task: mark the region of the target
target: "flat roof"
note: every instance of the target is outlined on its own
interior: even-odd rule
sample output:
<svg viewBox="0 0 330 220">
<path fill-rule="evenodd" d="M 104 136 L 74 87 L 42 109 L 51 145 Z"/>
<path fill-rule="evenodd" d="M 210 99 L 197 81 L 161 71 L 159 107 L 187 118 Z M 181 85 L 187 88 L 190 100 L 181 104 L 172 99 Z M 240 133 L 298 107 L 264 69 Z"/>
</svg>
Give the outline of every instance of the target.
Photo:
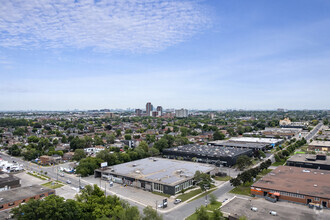
<svg viewBox="0 0 330 220">
<path fill-rule="evenodd" d="M 282 139 L 268 138 L 264 138 L 248 137 L 234 137 L 228 140 L 231 140 L 229 141 L 242 142 L 248 142 L 257 143 L 272 144 L 276 144 L 284 140 Z"/>
<path fill-rule="evenodd" d="M 316 160 L 316 155 L 312 154 L 295 154 L 287 160 L 288 162 L 292 161 L 293 162 L 304 162 L 312 164 L 319 164 L 330 165 L 330 157 L 328 156 L 327 155 L 326 160 Z M 315 159 L 313 160 L 307 160 L 309 159 Z"/>
<path fill-rule="evenodd" d="M 325 147 L 330 147 L 330 141 L 314 141 L 316 140 L 312 141 L 309 145 L 310 146 Z"/>
<path fill-rule="evenodd" d="M 269 144 L 261 143 L 255 143 L 247 142 L 249 143 L 240 142 L 236 142 L 228 140 L 229 141 L 218 140 L 216 141 L 212 141 L 207 143 L 209 144 L 219 146 L 230 147 L 247 148 L 257 148 L 261 149 L 266 147 Z"/>
<path fill-rule="evenodd" d="M 330 171 L 313 169 L 307 168 L 303 168 L 288 166 L 279 166 L 274 170 L 263 177 L 258 181 L 252 185 L 252 187 L 259 188 L 263 188 L 277 191 L 281 191 L 311 196 L 330 199 Z"/>
<path fill-rule="evenodd" d="M 31 185 L 33 186 L 21 187 L 15 188 L 10 190 L 2 191 L 0 193 L 0 205 L 5 204 L 19 200 L 21 200 L 45 193 L 54 191 L 55 193 L 55 190 L 45 187 L 40 186 L 42 185 Z"/>
<path fill-rule="evenodd" d="M 250 149 L 246 149 L 230 147 L 226 147 L 210 145 L 200 145 L 188 144 L 190 145 L 185 145 L 166 149 L 165 148 L 163 152 L 178 152 L 195 154 L 197 156 L 201 156 L 220 157 L 234 157 L 250 151 L 252 151 Z"/>
<path fill-rule="evenodd" d="M 193 177 L 196 171 L 200 171 L 204 173 L 208 173 L 216 168 L 215 166 L 207 164 L 203 164 L 191 162 L 161 158 L 144 158 L 144 159 L 132 161 L 127 163 L 112 166 L 105 170 L 100 169 L 96 170 L 103 173 L 113 174 L 147 181 L 160 183 L 166 185 L 173 185 L 173 186 L 190 179 Z"/>
</svg>

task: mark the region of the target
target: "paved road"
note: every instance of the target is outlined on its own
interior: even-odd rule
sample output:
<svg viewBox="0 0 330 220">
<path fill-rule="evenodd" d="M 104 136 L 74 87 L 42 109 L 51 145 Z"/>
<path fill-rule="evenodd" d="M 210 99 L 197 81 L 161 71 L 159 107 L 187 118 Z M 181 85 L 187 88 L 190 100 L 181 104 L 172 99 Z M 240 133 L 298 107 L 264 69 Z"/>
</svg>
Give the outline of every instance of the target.
<svg viewBox="0 0 330 220">
<path fill-rule="evenodd" d="M 205 205 L 205 197 L 203 197 L 186 204 L 182 204 L 168 212 L 163 214 L 164 219 L 175 220 L 181 220 L 189 216 L 195 212 L 196 208 L 198 208 L 202 205 Z M 226 194 L 227 193 L 233 188 L 229 182 L 228 180 L 227 182 L 222 185 L 218 189 L 211 193 L 218 197 L 219 198 Z"/>
<path fill-rule="evenodd" d="M 308 133 L 310 134 L 307 134 L 305 139 L 307 140 L 305 141 L 308 141 L 313 138 L 322 127 L 323 124 L 321 122 L 315 126 L 311 131 L 311 132 Z"/>
</svg>

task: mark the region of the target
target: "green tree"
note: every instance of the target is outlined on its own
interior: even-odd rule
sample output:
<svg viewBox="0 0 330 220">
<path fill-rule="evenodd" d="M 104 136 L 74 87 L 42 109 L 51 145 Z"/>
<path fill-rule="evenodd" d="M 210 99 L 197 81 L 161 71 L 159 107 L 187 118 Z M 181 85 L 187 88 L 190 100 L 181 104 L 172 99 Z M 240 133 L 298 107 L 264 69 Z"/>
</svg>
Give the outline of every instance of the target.
<svg viewBox="0 0 330 220">
<path fill-rule="evenodd" d="M 200 186 L 201 190 L 204 191 L 209 188 L 211 187 L 212 180 L 211 179 L 210 175 L 205 173 L 199 172 L 201 171 L 196 171 L 194 176 L 194 180 L 195 180 L 197 185 Z"/>
<path fill-rule="evenodd" d="M 104 161 L 102 159 L 95 157 L 87 157 L 89 158 L 85 158 L 81 160 L 80 160 L 79 164 L 76 168 L 76 173 L 79 174 L 84 177 L 90 175 L 94 173 L 94 170 L 100 168 L 100 164 Z"/>
<path fill-rule="evenodd" d="M 147 206 L 147 207 L 143 209 L 143 215 L 142 220 L 161 220 L 164 218 L 160 215 L 158 215 L 158 214 L 151 206 Z"/>
<path fill-rule="evenodd" d="M 226 219 L 223 217 L 223 213 L 218 209 L 215 209 L 212 213 L 210 220 L 217 220 Z"/>
<path fill-rule="evenodd" d="M 116 135 L 118 138 L 121 134 L 121 131 L 122 130 L 118 129 L 116 131 Z"/>
<path fill-rule="evenodd" d="M 195 214 L 197 215 L 197 219 L 200 220 L 209 220 L 209 218 L 206 207 L 202 205 L 199 209 L 196 209 Z"/>
<path fill-rule="evenodd" d="M 219 131 L 215 131 L 213 134 L 213 140 L 224 140 L 225 139 L 225 135 L 221 132 Z"/>
<path fill-rule="evenodd" d="M 12 133 L 15 135 L 19 136 L 23 136 L 25 133 L 25 129 L 23 128 L 19 128 L 15 129 L 16 130 Z"/>
<path fill-rule="evenodd" d="M 162 150 L 167 148 L 169 147 L 168 142 L 165 138 L 161 138 L 161 139 L 156 142 L 155 141 L 154 147 L 160 151 L 161 153 L 162 151 Z"/>
<path fill-rule="evenodd" d="M 246 155 L 243 155 L 238 157 L 236 162 L 237 166 L 240 170 L 242 170 L 247 167 L 251 165 L 252 165 L 252 161 L 251 158 Z"/>
<path fill-rule="evenodd" d="M 42 200 L 38 200 L 30 199 L 27 203 L 16 208 L 13 208 L 12 212 L 15 219 L 22 220 L 39 219 L 62 220 L 68 220 L 81 219 L 83 216 L 82 210 L 76 201 L 70 199 L 65 201 L 63 197 L 55 196 L 56 195 L 51 195 Z"/>
<path fill-rule="evenodd" d="M 240 184 L 241 186 L 241 182 L 239 178 L 232 178 L 230 181 L 231 185 L 235 187 L 239 186 Z"/>
<path fill-rule="evenodd" d="M 28 143 L 38 143 L 39 142 L 39 138 L 35 136 L 29 136 L 27 140 L 28 140 Z"/>
<path fill-rule="evenodd" d="M 126 139 L 124 140 L 131 140 L 132 138 L 130 134 L 125 134 L 124 138 Z"/>
<path fill-rule="evenodd" d="M 8 149 L 8 153 L 12 156 L 20 156 L 21 152 L 21 149 L 17 146 L 19 145 L 14 144 L 13 146 Z"/>
<path fill-rule="evenodd" d="M 217 198 L 214 194 L 210 194 L 209 196 L 210 198 L 209 199 L 211 204 L 213 205 L 217 203 Z"/>
<path fill-rule="evenodd" d="M 74 153 L 73 160 L 78 161 L 79 161 L 84 158 L 86 158 L 86 155 L 83 149 L 76 149 Z"/>
</svg>

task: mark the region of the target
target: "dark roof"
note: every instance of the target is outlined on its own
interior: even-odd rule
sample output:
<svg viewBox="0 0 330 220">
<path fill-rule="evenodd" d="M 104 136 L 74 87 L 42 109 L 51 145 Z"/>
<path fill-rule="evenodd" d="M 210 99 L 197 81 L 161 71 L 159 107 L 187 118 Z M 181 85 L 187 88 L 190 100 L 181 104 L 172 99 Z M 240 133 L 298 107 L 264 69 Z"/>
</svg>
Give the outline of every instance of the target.
<svg viewBox="0 0 330 220">
<path fill-rule="evenodd" d="M 228 147 L 224 147 L 208 145 L 198 145 L 188 144 L 190 145 L 185 145 L 171 148 L 167 149 L 164 149 L 163 152 L 168 152 L 166 153 L 175 152 L 189 153 L 198 155 L 214 157 L 226 157 L 224 156 L 234 157 L 241 154 L 253 150 L 248 149 L 244 149 Z"/>
<path fill-rule="evenodd" d="M 3 191 L 0 192 L 0 205 L 5 204 L 19 200 L 21 200 L 45 193 L 50 192 L 55 192 L 55 190 L 47 188 L 48 187 L 43 187 L 40 185 L 30 185 L 32 186 L 22 187 L 21 187 L 9 190 Z"/>
<path fill-rule="evenodd" d="M 20 180 L 19 178 L 14 176 L 10 176 L 2 177 L 0 175 L 0 186 L 5 186 L 10 184 L 11 183 L 15 181 Z"/>
<path fill-rule="evenodd" d="M 330 171 L 313 169 L 307 168 L 303 168 L 287 166 L 280 166 L 268 174 L 252 185 L 252 187 L 259 188 L 263 188 L 276 191 L 280 191 L 312 196 L 317 197 L 330 199 Z"/>
<path fill-rule="evenodd" d="M 247 148 L 257 148 L 262 149 L 268 146 L 268 144 L 260 143 L 248 143 L 242 142 L 224 141 L 211 141 L 213 142 L 209 142 L 208 144 L 217 146 L 230 147 Z"/>
</svg>

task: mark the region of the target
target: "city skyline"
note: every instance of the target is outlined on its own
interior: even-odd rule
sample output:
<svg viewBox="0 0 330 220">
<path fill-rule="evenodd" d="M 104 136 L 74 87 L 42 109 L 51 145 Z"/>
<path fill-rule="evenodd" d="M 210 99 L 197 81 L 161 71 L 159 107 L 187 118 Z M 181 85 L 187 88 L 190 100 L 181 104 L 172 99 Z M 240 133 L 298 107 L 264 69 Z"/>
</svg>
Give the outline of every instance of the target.
<svg viewBox="0 0 330 220">
<path fill-rule="evenodd" d="M 301 0 L 268 2 L 258 1 L 197 1 L 193 0 L 181 1 L 162 1 L 152 0 L 145 2 L 135 0 L 127 1 L 73 1 L 69 3 L 46 1 L 41 3 L 37 1 L 18 2 L 14 1 L 5 1 L 0 7 L 0 111 L 31 110 L 70 110 L 142 108 L 148 102 L 168 108 L 205 109 L 223 110 L 227 109 L 264 110 L 274 110 L 278 108 L 302 110 L 307 109 L 330 109 L 330 73 L 330 43 L 330 3 L 322 0 L 310 1 Z"/>
</svg>

